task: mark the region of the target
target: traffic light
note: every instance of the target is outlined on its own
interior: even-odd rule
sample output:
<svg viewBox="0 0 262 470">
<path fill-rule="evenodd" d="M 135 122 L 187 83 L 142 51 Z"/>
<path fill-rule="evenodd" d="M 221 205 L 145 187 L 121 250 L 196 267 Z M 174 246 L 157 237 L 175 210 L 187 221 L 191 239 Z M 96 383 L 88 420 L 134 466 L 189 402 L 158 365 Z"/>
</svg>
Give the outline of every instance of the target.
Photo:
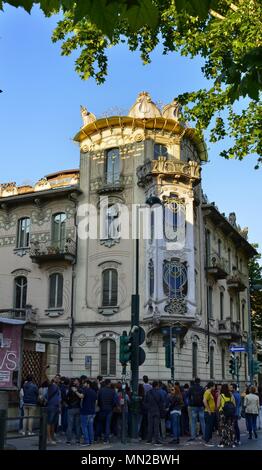
<svg viewBox="0 0 262 470">
<path fill-rule="evenodd" d="M 252 371 L 253 375 L 258 374 L 260 371 L 260 367 L 262 367 L 262 363 L 254 359 L 252 359 Z"/>
<path fill-rule="evenodd" d="M 235 375 L 236 371 L 236 359 L 234 355 L 232 353 L 231 358 L 229 362 L 229 372 L 231 375 Z"/>
<path fill-rule="evenodd" d="M 125 364 L 129 361 L 131 357 L 132 339 L 130 336 L 128 336 L 126 331 L 123 331 L 122 335 L 120 337 L 120 342 L 119 359 L 120 363 L 124 365 Z"/>
</svg>

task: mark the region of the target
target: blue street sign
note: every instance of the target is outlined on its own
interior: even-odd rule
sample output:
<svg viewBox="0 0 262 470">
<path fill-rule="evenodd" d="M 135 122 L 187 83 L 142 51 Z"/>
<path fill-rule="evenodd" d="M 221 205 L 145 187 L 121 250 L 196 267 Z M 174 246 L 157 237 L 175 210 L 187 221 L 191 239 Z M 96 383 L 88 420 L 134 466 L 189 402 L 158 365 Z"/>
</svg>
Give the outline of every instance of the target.
<svg viewBox="0 0 262 470">
<path fill-rule="evenodd" d="M 232 346 L 231 348 L 230 346 L 230 351 L 233 352 L 245 352 L 246 350 L 246 348 L 241 346 Z"/>
</svg>

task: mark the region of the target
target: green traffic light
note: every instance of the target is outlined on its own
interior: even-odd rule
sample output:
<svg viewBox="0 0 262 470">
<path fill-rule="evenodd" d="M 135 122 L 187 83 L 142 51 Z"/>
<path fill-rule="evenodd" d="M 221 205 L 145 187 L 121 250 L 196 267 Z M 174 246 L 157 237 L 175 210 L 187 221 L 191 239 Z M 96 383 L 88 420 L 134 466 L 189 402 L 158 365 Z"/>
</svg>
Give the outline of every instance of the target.
<svg viewBox="0 0 262 470">
<path fill-rule="evenodd" d="M 120 337 L 120 343 L 119 360 L 121 364 L 125 364 L 130 360 L 131 356 L 131 337 L 127 335 L 127 331 L 123 331 L 123 333 Z"/>
</svg>

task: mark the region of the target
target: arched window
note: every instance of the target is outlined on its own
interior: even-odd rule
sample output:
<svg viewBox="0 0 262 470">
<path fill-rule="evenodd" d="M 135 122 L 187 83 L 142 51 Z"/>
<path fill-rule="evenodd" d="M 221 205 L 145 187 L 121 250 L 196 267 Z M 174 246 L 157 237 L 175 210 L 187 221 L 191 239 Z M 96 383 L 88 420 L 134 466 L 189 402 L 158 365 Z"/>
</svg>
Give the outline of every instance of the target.
<svg viewBox="0 0 262 470">
<path fill-rule="evenodd" d="M 116 374 L 116 344 L 114 340 L 110 339 L 105 339 L 100 342 L 100 372 L 102 376 L 115 376 Z"/>
<path fill-rule="evenodd" d="M 223 320 L 224 318 L 224 294 L 221 290 L 220 292 L 220 320 Z"/>
<path fill-rule="evenodd" d="M 197 363 L 198 357 L 197 359 L 198 350 L 198 346 L 197 342 L 193 342 L 192 345 L 192 377 L 195 378 L 197 377 Z"/>
<path fill-rule="evenodd" d="M 212 319 L 213 317 L 213 287 L 211 286 L 207 286 L 207 317 L 208 319 Z"/>
<path fill-rule="evenodd" d="M 214 379 L 214 346 L 211 346 L 210 349 L 210 378 L 213 379 Z"/>
<path fill-rule="evenodd" d="M 20 276 L 15 278 L 15 296 L 14 307 L 18 309 L 22 309 L 26 307 L 27 301 L 27 278 L 24 276 Z"/>
<path fill-rule="evenodd" d="M 65 243 L 66 239 L 66 214 L 62 212 L 60 213 L 54 214 L 52 217 L 52 245 L 60 248 L 64 248 Z"/>
<path fill-rule="evenodd" d="M 150 259 L 148 268 L 149 270 L 149 293 L 150 297 L 153 297 L 154 293 L 154 264 L 152 259 Z"/>
<path fill-rule="evenodd" d="M 167 147 L 164 145 L 159 143 L 155 143 L 154 146 L 154 160 L 158 160 L 160 156 L 161 157 L 166 157 L 168 156 Z"/>
<path fill-rule="evenodd" d="M 222 375 L 222 379 L 225 379 L 225 350 L 224 347 L 221 351 L 221 365 Z"/>
<path fill-rule="evenodd" d="M 232 297 L 230 297 L 230 318 L 232 322 L 234 318 L 234 302 Z"/>
<path fill-rule="evenodd" d="M 49 278 L 49 308 L 58 308 L 62 307 L 63 303 L 63 275 L 59 273 L 53 273 Z"/>
<path fill-rule="evenodd" d="M 241 306 L 242 310 L 241 314 L 242 318 L 242 330 L 245 331 L 245 301 L 242 301 L 242 305 Z"/>
<path fill-rule="evenodd" d="M 25 217 L 18 220 L 17 237 L 17 248 L 25 248 L 29 246 L 30 238 L 30 219 L 29 217 Z"/>
<path fill-rule="evenodd" d="M 107 269 L 103 271 L 102 276 L 102 306 L 106 307 L 107 306 L 117 306 L 118 296 L 118 274 L 116 269 Z"/>
<path fill-rule="evenodd" d="M 169 298 L 180 298 L 184 297 L 187 293 L 187 269 L 185 265 L 178 260 L 173 260 L 169 261 L 165 260 L 163 267 L 163 288 L 165 295 Z"/>
<path fill-rule="evenodd" d="M 119 148 L 113 148 L 106 151 L 106 179 L 106 183 L 110 183 L 113 184 L 119 182 L 120 170 L 120 163 Z"/>
</svg>

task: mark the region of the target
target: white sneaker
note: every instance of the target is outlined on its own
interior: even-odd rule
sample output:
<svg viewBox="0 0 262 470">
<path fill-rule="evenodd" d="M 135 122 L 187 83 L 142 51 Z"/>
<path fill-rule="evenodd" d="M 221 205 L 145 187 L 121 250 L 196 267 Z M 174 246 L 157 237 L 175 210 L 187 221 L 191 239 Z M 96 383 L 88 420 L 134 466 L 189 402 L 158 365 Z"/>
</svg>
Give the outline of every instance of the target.
<svg viewBox="0 0 262 470">
<path fill-rule="evenodd" d="M 32 436 L 37 435 L 33 432 L 28 432 L 28 436 Z"/>
<path fill-rule="evenodd" d="M 27 434 L 23 431 L 21 430 L 20 429 L 19 434 L 24 436 Z"/>
</svg>

